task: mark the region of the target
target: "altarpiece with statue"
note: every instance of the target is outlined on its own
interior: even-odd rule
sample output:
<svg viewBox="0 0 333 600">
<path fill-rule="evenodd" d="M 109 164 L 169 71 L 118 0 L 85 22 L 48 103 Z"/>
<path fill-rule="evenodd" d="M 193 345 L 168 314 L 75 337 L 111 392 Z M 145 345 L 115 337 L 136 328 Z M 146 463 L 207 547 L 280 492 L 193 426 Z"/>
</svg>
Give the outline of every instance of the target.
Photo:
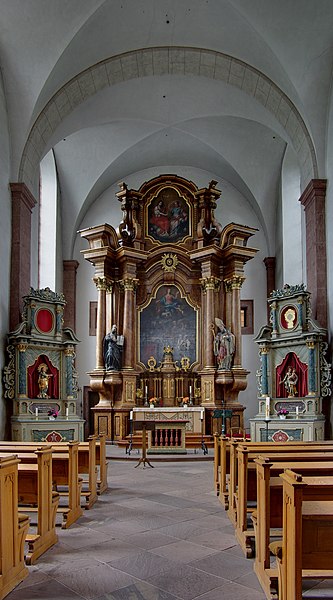
<svg viewBox="0 0 333 600">
<path fill-rule="evenodd" d="M 76 346 L 79 341 L 72 329 L 63 327 L 63 313 L 66 302 L 63 294 L 58 294 L 49 289 L 32 289 L 23 299 L 24 303 L 21 323 L 8 335 L 7 356 L 7 363 L 4 369 L 4 396 L 8 400 L 11 418 L 11 439 L 15 441 L 52 442 L 83 440 L 83 420 L 77 413 L 78 392 L 77 375 L 75 366 Z"/>
<path fill-rule="evenodd" d="M 259 347 L 261 366 L 258 374 L 258 397 L 259 411 L 255 418 L 250 421 L 251 429 L 251 438 L 255 441 L 279 441 L 283 442 L 295 440 L 313 441 L 324 439 L 325 418 L 322 412 L 322 399 L 331 395 L 331 365 L 326 361 L 327 341 L 327 331 L 311 318 L 311 296 L 303 284 L 291 286 L 286 284 L 282 289 L 273 291 L 268 299 L 270 311 L 270 324 L 262 327 L 255 340 Z"/>
<path fill-rule="evenodd" d="M 222 226 L 215 218 L 215 210 L 221 193 L 213 180 L 206 188 L 199 189 L 194 183 L 176 175 L 162 175 L 142 184 L 138 190 L 130 189 L 123 182 L 117 195 L 124 218 L 117 229 L 108 224 L 90 227 L 79 232 L 90 246 L 81 252 L 94 267 L 94 280 L 97 290 L 96 362 L 89 373 L 91 390 L 98 393 L 99 403 L 93 408 L 96 433 L 104 433 L 115 441 L 123 440 L 129 435 L 131 414 L 138 409 L 146 418 L 186 420 L 188 432 L 202 426 L 196 419 L 204 414 L 204 431 L 210 435 L 222 426 L 213 419 L 217 408 L 227 407 L 232 413 L 231 425 L 242 429 L 244 407 L 238 401 L 239 392 L 246 389 L 248 372 L 242 363 L 240 291 L 245 277 L 244 266 L 258 251 L 247 244 L 256 229 L 233 223 Z"/>
</svg>

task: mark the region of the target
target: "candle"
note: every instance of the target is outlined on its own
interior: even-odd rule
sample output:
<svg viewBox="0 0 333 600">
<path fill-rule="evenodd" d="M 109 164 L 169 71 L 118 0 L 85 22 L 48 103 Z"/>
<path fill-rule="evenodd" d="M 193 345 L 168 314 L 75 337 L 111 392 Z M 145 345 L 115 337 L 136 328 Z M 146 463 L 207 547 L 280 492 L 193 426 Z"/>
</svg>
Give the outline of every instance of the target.
<svg viewBox="0 0 333 600">
<path fill-rule="evenodd" d="M 300 407 L 296 406 L 296 415 L 297 419 L 299 415 L 299 408 Z"/>
<path fill-rule="evenodd" d="M 35 410 L 35 415 L 37 419 L 38 417 L 38 406 Z"/>
<path fill-rule="evenodd" d="M 270 398 L 268 395 L 266 398 L 265 414 L 265 418 L 268 419 L 269 419 L 270 415 Z"/>
<path fill-rule="evenodd" d="M 133 420 L 133 410 L 131 410 L 130 413 L 130 420 Z"/>
<path fill-rule="evenodd" d="M 205 419 L 204 418 L 204 409 L 201 409 L 201 420 Z"/>
<path fill-rule="evenodd" d="M 189 389 L 189 394 L 191 397 L 192 393 L 192 387 L 190 384 Z"/>
<path fill-rule="evenodd" d="M 148 393 L 148 387 L 146 384 L 145 389 L 145 396 L 147 399 Z"/>
<path fill-rule="evenodd" d="M 66 407 L 66 417 L 68 417 L 69 413 L 69 409 L 70 408 Z"/>
</svg>

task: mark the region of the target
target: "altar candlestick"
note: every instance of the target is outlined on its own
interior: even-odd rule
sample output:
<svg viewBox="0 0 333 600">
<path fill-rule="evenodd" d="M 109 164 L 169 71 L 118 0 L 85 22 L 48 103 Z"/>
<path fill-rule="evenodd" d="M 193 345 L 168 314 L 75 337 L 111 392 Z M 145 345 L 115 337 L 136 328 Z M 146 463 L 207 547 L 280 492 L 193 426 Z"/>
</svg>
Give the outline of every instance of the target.
<svg viewBox="0 0 333 600">
<path fill-rule="evenodd" d="M 145 389 L 145 395 L 147 398 L 148 394 L 148 387 L 146 384 Z"/>
<path fill-rule="evenodd" d="M 38 417 L 38 408 L 35 409 L 35 415 L 37 419 Z"/>
<path fill-rule="evenodd" d="M 190 384 L 189 389 L 189 394 L 191 397 L 192 393 L 192 387 Z"/>
<path fill-rule="evenodd" d="M 270 415 L 270 398 L 268 395 L 266 398 L 265 414 L 265 418 L 268 419 L 269 419 Z"/>
<path fill-rule="evenodd" d="M 204 409 L 202 409 L 201 412 L 201 420 L 205 419 L 204 418 Z"/>
<path fill-rule="evenodd" d="M 300 407 L 296 406 L 296 415 L 297 419 L 299 415 L 299 408 Z"/>
<path fill-rule="evenodd" d="M 133 418 L 133 410 L 131 410 L 130 413 L 130 419 L 132 422 Z"/>
<path fill-rule="evenodd" d="M 67 418 L 69 415 L 69 409 L 70 408 L 66 407 L 66 414 L 65 412 Z"/>
</svg>

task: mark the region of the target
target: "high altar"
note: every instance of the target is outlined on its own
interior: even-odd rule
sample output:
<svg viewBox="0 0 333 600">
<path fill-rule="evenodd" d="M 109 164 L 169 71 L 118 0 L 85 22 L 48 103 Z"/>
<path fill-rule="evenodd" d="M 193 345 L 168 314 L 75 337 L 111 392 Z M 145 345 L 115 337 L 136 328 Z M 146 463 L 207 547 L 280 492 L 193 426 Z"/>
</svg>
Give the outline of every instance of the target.
<svg viewBox="0 0 333 600">
<path fill-rule="evenodd" d="M 202 406 L 205 410 L 205 432 L 211 434 L 221 426 L 213 418 L 214 410 L 219 407 L 232 410 L 232 427 L 243 428 L 243 407 L 238 400 L 239 392 L 246 389 L 248 371 L 242 366 L 240 291 L 244 278 L 244 264 L 255 256 L 257 250 L 248 246 L 248 241 L 256 229 L 232 223 L 222 227 L 214 215 L 220 193 L 213 180 L 207 188 L 198 189 L 193 182 L 174 175 L 163 175 L 144 183 L 139 190 L 128 189 L 123 182 L 117 195 L 123 214 L 123 219 L 117 230 L 107 224 L 84 229 L 80 233 L 88 242 L 89 248 L 83 251 L 84 256 L 95 268 L 94 279 L 97 289 L 96 363 L 90 374 L 90 386 L 99 396 L 99 403 L 93 408 L 96 433 L 106 432 L 108 439 L 123 440 L 129 433 L 129 414 L 134 407 L 147 407 L 152 402 L 161 407 Z M 113 339 L 113 352 L 108 352 Z"/>
</svg>

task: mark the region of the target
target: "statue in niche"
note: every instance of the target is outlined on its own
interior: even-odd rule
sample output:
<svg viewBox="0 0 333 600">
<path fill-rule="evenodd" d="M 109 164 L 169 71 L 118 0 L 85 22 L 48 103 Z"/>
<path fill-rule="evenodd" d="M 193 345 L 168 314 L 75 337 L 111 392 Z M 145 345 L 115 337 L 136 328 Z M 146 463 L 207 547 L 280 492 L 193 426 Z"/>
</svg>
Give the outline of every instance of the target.
<svg viewBox="0 0 333 600">
<path fill-rule="evenodd" d="M 49 398 L 48 394 L 49 378 L 53 376 L 52 375 L 47 373 L 48 368 L 46 364 L 45 363 L 41 363 L 38 368 L 39 375 L 38 378 L 38 382 L 39 392 L 37 396 L 39 398 Z"/>
<path fill-rule="evenodd" d="M 122 355 L 124 340 L 124 336 L 119 336 L 117 330 L 117 325 L 113 324 L 110 332 L 105 336 L 103 344 L 103 352 L 105 368 L 108 371 L 120 371 L 122 366 Z"/>
<path fill-rule="evenodd" d="M 298 394 L 297 389 L 298 375 L 297 377 L 296 369 L 291 367 L 288 367 L 287 371 L 282 380 L 281 383 L 283 383 L 287 392 L 288 397 L 294 397 Z"/>
<path fill-rule="evenodd" d="M 214 354 L 216 358 L 219 370 L 231 370 L 232 362 L 235 351 L 235 337 L 233 333 L 227 328 L 221 319 L 215 318 L 215 323 L 219 330 L 215 336 L 214 327 L 212 325 L 212 329 L 214 337 Z"/>
</svg>

